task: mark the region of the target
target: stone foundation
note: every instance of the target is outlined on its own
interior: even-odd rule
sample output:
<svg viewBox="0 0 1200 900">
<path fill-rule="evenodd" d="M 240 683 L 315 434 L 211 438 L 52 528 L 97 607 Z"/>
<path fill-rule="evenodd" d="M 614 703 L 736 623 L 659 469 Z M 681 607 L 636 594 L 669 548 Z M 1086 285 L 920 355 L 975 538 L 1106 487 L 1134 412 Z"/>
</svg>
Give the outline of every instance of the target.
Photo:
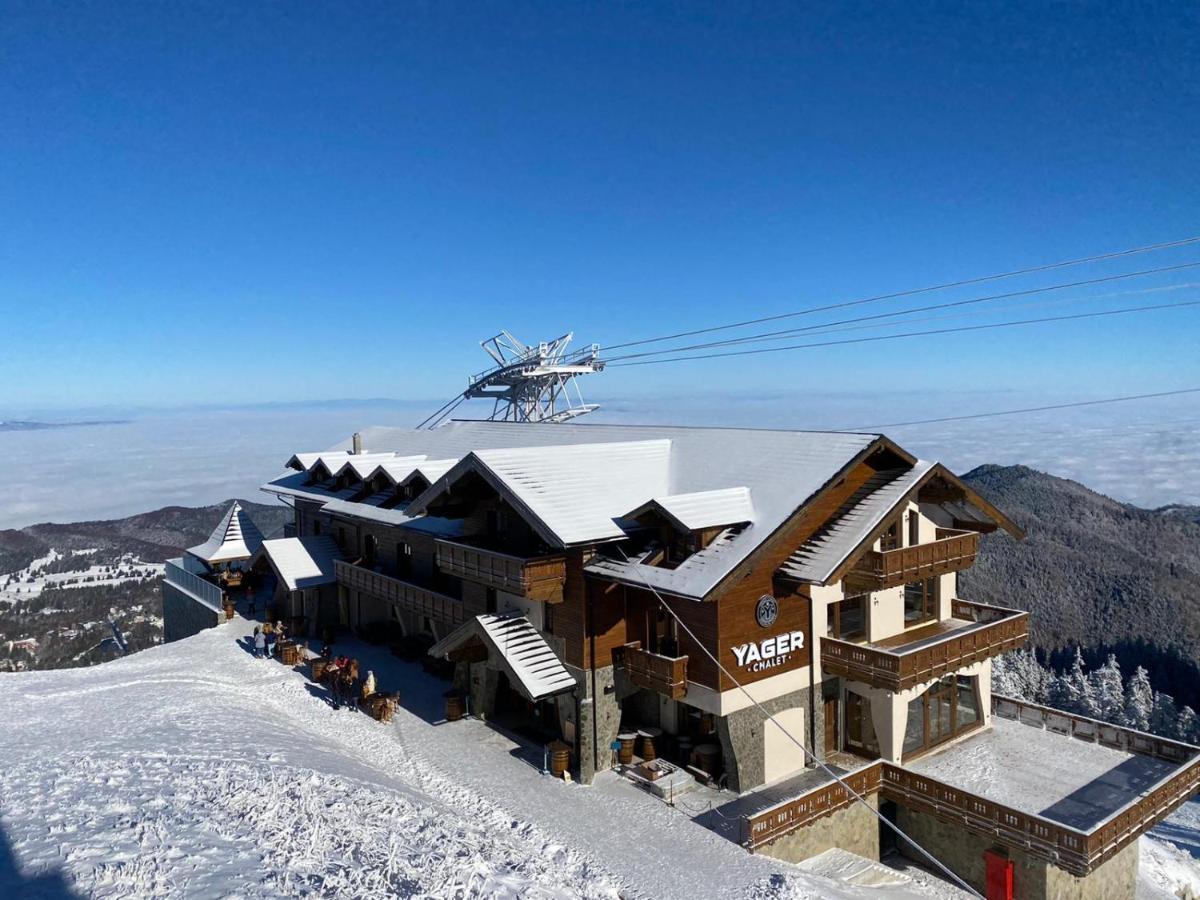
<svg viewBox="0 0 1200 900">
<path fill-rule="evenodd" d="M 797 863 L 833 848 L 841 848 L 870 860 L 878 860 L 880 849 L 879 841 L 880 825 L 873 812 L 856 802 L 804 827 L 799 828 L 754 851 L 785 862 Z M 872 809 L 878 809 L 876 797 L 866 799 Z"/>
<path fill-rule="evenodd" d="M 1138 859 L 1138 845 L 1135 841 L 1085 877 L 1077 877 L 1042 860 L 1017 850 L 1003 848 L 988 838 L 923 813 L 915 812 L 897 805 L 897 825 L 960 877 L 982 893 L 985 889 L 985 870 L 984 851 L 991 849 L 1006 853 L 1014 864 L 1014 896 L 1023 900 L 1130 900 L 1134 897 Z M 904 855 L 927 866 L 929 862 L 915 849 L 898 839 L 899 848 Z"/>
<path fill-rule="evenodd" d="M 717 733 L 721 745 L 728 787 L 735 792 L 744 792 L 765 783 L 765 759 L 764 728 L 767 719 L 757 706 L 752 706 L 717 719 Z M 806 688 L 783 695 L 762 703 L 763 708 L 772 715 L 795 709 L 802 710 L 803 733 L 802 739 L 806 748 L 812 748 L 813 744 L 810 727 L 809 692 Z M 819 706 L 817 712 L 819 717 L 821 711 Z"/>
<path fill-rule="evenodd" d="M 593 673 L 568 666 L 568 670 L 577 680 L 574 726 L 576 733 L 577 761 L 577 778 L 584 784 L 590 783 L 598 772 L 608 768 L 611 760 L 611 745 L 620 729 L 622 710 L 617 698 L 614 667 L 610 666 L 594 670 L 596 695 L 592 695 Z"/>
</svg>

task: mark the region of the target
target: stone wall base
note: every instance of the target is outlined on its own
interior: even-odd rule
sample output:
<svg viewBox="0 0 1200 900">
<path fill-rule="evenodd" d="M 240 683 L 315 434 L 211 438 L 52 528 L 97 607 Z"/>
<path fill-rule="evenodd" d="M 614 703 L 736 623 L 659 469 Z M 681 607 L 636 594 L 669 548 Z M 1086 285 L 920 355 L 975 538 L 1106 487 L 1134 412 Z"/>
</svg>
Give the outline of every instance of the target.
<svg viewBox="0 0 1200 900">
<path fill-rule="evenodd" d="M 1138 845 L 1135 841 L 1085 877 L 1077 877 L 1049 863 L 1018 850 L 1003 848 L 988 838 L 947 823 L 925 813 L 915 812 L 899 806 L 896 820 L 900 828 L 981 893 L 986 890 L 984 852 L 990 849 L 1005 852 L 1014 863 L 1014 897 L 1024 900 L 1129 900 L 1134 897 L 1138 862 Z M 928 863 L 918 851 L 899 840 L 900 851 L 906 856 L 927 867 Z"/>
<path fill-rule="evenodd" d="M 870 860 L 878 860 L 880 851 L 879 837 L 880 825 L 874 814 L 860 803 L 856 802 L 804 827 L 799 828 L 760 848 L 755 852 L 783 861 L 797 863 L 833 848 L 841 848 Z M 871 797 L 866 799 L 873 809 L 877 809 L 877 798 Z"/>
</svg>

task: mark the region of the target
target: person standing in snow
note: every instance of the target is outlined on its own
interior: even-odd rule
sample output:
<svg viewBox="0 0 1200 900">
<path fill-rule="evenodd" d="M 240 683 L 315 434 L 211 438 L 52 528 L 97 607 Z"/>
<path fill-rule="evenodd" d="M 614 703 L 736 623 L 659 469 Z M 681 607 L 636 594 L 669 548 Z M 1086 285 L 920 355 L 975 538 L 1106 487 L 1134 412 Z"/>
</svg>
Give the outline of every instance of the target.
<svg viewBox="0 0 1200 900">
<path fill-rule="evenodd" d="M 263 658 L 266 645 L 266 641 L 265 636 L 259 627 L 255 627 L 254 632 L 254 654 L 255 658 Z"/>
<path fill-rule="evenodd" d="M 274 653 L 275 637 L 274 630 L 271 622 L 267 621 L 262 627 L 265 636 L 266 650 L 266 655 L 269 659 Z"/>
<path fill-rule="evenodd" d="M 361 696 L 365 700 L 371 697 L 376 691 L 376 680 L 373 671 L 369 670 L 362 687 Z"/>
</svg>

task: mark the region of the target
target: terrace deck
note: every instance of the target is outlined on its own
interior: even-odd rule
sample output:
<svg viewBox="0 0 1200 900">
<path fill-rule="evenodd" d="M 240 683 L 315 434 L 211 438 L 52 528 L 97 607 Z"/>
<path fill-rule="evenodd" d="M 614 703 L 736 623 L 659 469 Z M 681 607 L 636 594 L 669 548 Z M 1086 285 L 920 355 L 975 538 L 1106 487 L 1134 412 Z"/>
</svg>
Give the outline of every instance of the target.
<svg viewBox="0 0 1200 900">
<path fill-rule="evenodd" d="M 905 768 L 988 799 L 1086 832 L 1178 768 L 1177 763 L 1071 738 L 996 716 L 992 727 L 932 755 L 907 764 Z"/>
</svg>

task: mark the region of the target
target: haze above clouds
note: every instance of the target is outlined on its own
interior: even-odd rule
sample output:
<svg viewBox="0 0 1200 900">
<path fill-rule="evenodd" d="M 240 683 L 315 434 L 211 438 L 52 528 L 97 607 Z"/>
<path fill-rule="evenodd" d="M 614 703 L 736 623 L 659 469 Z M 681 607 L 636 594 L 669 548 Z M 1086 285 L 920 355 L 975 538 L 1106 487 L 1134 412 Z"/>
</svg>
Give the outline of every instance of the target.
<svg viewBox="0 0 1200 900">
<path fill-rule="evenodd" d="M 203 505 L 234 496 L 266 502 L 258 487 L 283 469 L 284 462 L 293 452 L 326 449 L 367 425 L 413 425 L 438 404 L 389 402 L 349 403 L 302 406 L 184 410 L 140 414 L 126 424 L 0 433 L 0 450 L 12 468 L 8 485 L 0 498 L 0 528 L 13 528 L 46 521 L 62 522 L 117 518 L 170 505 Z M 1193 396 L 1041 413 L 881 429 L 907 449 L 923 457 L 941 460 L 960 473 L 983 463 L 1021 464 L 1075 480 L 1116 499 L 1148 508 L 1177 503 L 1200 504 L 1200 487 L 1190 475 L 1200 463 L 1200 400 Z M 932 397 L 927 393 L 830 393 L 817 397 L 785 392 L 776 394 L 734 393 L 675 398 L 656 396 L 603 398 L 593 421 L 753 427 L 872 430 L 885 423 L 1055 403 L 1079 398 L 969 392 Z"/>
</svg>

